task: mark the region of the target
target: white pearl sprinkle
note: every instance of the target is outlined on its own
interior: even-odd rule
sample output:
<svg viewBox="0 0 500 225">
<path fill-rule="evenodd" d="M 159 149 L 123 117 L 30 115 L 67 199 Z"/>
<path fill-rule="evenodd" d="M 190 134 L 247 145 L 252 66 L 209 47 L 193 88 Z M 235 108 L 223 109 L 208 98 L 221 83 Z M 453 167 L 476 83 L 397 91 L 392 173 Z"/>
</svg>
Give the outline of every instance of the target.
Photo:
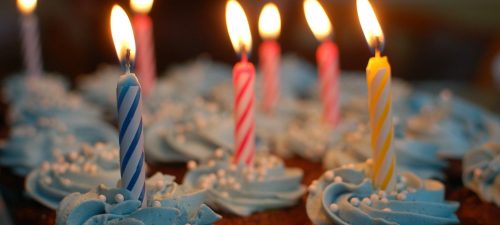
<svg viewBox="0 0 500 225">
<path fill-rule="evenodd" d="M 316 185 L 311 185 L 313 184 L 309 185 L 309 187 L 307 187 L 307 190 L 310 192 L 315 192 L 316 190 Z"/>
<path fill-rule="evenodd" d="M 222 192 L 221 195 L 226 198 L 230 197 L 229 196 L 229 193 L 227 192 Z"/>
<path fill-rule="evenodd" d="M 233 187 L 235 190 L 240 190 L 241 188 L 241 184 L 239 183 L 235 183 L 234 182 Z"/>
<path fill-rule="evenodd" d="M 478 168 L 474 169 L 474 176 L 476 177 L 480 177 L 482 173 L 482 170 Z"/>
<path fill-rule="evenodd" d="M 360 200 L 357 198 L 355 197 L 350 199 L 350 203 L 355 206 L 358 206 L 360 204 Z"/>
<path fill-rule="evenodd" d="M 406 199 L 406 195 L 404 193 L 400 193 L 396 195 L 396 199 L 401 201 Z"/>
<path fill-rule="evenodd" d="M 153 201 L 153 207 L 159 208 L 160 206 L 161 208 L 161 202 L 159 201 Z"/>
<path fill-rule="evenodd" d="M 164 181 L 162 180 L 158 180 L 155 185 L 157 189 L 158 188 L 159 189 L 163 188 L 164 184 Z"/>
<path fill-rule="evenodd" d="M 384 208 L 383 211 L 386 212 L 390 212 L 393 211 L 389 208 Z"/>
<path fill-rule="evenodd" d="M 407 178 L 403 176 L 400 177 L 400 182 L 403 183 L 407 183 Z"/>
<path fill-rule="evenodd" d="M 197 163 L 195 161 L 191 160 L 189 162 L 188 160 L 187 167 L 190 171 L 191 170 L 196 169 L 197 165 Z"/>
<path fill-rule="evenodd" d="M 325 179 L 329 181 L 333 180 L 335 176 L 334 172 L 331 170 L 327 171 L 324 173 L 324 175 Z"/>
<path fill-rule="evenodd" d="M 412 193 L 417 191 L 415 190 L 417 189 L 410 187 L 409 187 L 407 188 L 408 192 Z"/>
<path fill-rule="evenodd" d="M 368 198 L 363 198 L 363 199 L 361 203 L 365 205 L 371 205 L 372 201 Z"/>
<path fill-rule="evenodd" d="M 393 196 L 397 195 L 397 192 L 396 191 L 392 191 L 391 190 L 390 195 Z"/>
<path fill-rule="evenodd" d="M 125 201 L 124 200 L 124 196 L 121 194 L 117 194 L 114 196 L 114 200 L 118 203 Z"/>
<path fill-rule="evenodd" d="M 372 194 L 371 193 L 370 198 L 372 202 L 378 200 L 379 198 L 380 197 L 376 194 Z"/>
<path fill-rule="evenodd" d="M 105 202 L 107 200 L 106 196 L 101 194 L 101 195 L 98 196 L 98 199 Z"/>
<path fill-rule="evenodd" d="M 389 203 L 388 199 L 384 197 L 381 199 L 381 202 L 385 204 Z"/>
<path fill-rule="evenodd" d="M 46 161 L 44 161 L 41 165 L 41 170 L 42 172 L 46 172 L 50 170 L 50 163 Z"/>
<path fill-rule="evenodd" d="M 339 176 L 335 176 L 334 181 L 334 183 L 338 183 L 343 182 L 343 178 Z"/>
<path fill-rule="evenodd" d="M 214 154 L 216 158 L 222 158 L 224 154 L 223 150 L 219 148 L 215 150 Z"/>
<path fill-rule="evenodd" d="M 217 176 L 220 177 L 224 177 L 226 174 L 225 170 L 221 169 L 220 168 L 217 172 Z"/>
<path fill-rule="evenodd" d="M 71 151 L 68 155 L 68 157 L 71 161 L 75 161 L 78 157 L 78 152 L 74 151 L 72 153 Z"/>
<path fill-rule="evenodd" d="M 209 167 L 211 167 L 215 166 L 216 162 L 213 160 L 209 160 L 207 164 L 208 164 Z"/>
<path fill-rule="evenodd" d="M 339 208 L 337 204 L 333 203 L 332 202 L 329 207 L 331 211 L 335 213 L 336 212 L 337 212 Z"/>
</svg>

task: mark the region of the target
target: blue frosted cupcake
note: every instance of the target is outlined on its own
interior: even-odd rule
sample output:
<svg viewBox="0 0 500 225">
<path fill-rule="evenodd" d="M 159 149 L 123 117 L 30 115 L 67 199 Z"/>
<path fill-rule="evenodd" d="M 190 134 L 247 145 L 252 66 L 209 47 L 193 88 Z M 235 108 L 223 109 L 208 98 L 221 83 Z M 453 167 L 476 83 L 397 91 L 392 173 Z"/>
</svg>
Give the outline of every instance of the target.
<svg viewBox="0 0 500 225">
<path fill-rule="evenodd" d="M 306 189 L 300 184 L 303 176 L 303 170 L 296 168 L 286 168 L 282 160 L 277 157 L 264 153 L 257 153 L 254 163 L 251 167 L 241 166 L 237 166 L 231 163 L 230 157 L 222 151 L 216 151 L 214 157 L 198 165 L 193 161 L 189 161 L 188 166 L 189 170 L 184 179 L 184 183 L 187 188 L 194 189 L 207 188 L 207 204 L 216 209 L 238 215 L 245 216 L 261 211 L 288 207 L 297 204 Z"/>
<path fill-rule="evenodd" d="M 0 164 L 12 168 L 14 172 L 20 175 L 25 175 L 31 171 L 31 169 L 38 167 L 44 161 L 52 161 L 55 154 L 64 153 L 79 149 L 81 144 L 85 143 L 92 144 L 99 142 L 109 143 L 118 143 L 117 134 L 114 128 L 98 120 L 86 119 L 88 120 L 76 120 L 68 122 L 53 118 L 41 118 L 34 124 L 24 124 L 15 126 L 11 129 L 10 136 L 0 148 Z"/>
<path fill-rule="evenodd" d="M 455 202 L 444 201 L 444 185 L 438 181 L 430 180 L 423 180 L 411 173 L 401 173 L 398 177 L 396 190 L 388 193 L 374 189 L 370 178 L 364 165 L 358 165 L 351 168 L 342 168 L 326 171 L 319 179 L 314 181 L 309 187 L 309 193 L 306 206 L 307 214 L 314 224 L 395 224 L 458 224 L 459 220 L 455 214 L 459 204 Z"/>
<path fill-rule="evenodd" d="M 15 104 L 23 99 L 28 98 L 35 96 L 58 96 L 67 92 L 69 86 L 68 82 L 59 75 L 51 74 L 44 74 L 43 77 L 30 77 L 23 74 L 14 74 L 3 82 L 2 89 L 2 93 L 5 99 L 8 103 Z"/>
<path fill-rule="evenodd" d="M 58 208 L 56 214 L 56 224 L 60 225 L 65 224 L 180 224 L 203 225 L 212 224 L 222 218 L 204 204 L 205 198 L 205 190 L 187 190 L 181 185 L 174 183 L 174 177 L 158 173 L 146 180 L 147 202 L 146 206 L 141 208 L 141 202 L 131 199 L 129 190 L 121 188 L 111 188 L 101 185 L 91 191 L 84 194 L 74 193 L 68 195 L 63 199 Z"/>
<path fill-rule="evenodd" d="M 67 195 L 74 192 L 85 193 L 100 184 L 104 184 L 107 186 L 115 186 L 118 181 L 120 176 L 119 165 L 116 159 L 119 157 L 118 148 L 113 144 L 106 144 L 98 143 L 92 146 L 83 143 L 78 150 L 68 152 L 67 154 L 57 153 L 54 157 L 54 161 L 44 161 L 41 166 L 31 171 L 26 179 L 25 188 L 29 196 L 44 205 L 52 209 L 56 209 L 62 199 Z"/>
<path fill-rule="evenodd" d="M 500 143 L 487 143 L 468 152 L 463 159 L 463 182 L 465 186 L 474 192 L 485 202 L 490 202 L 494 204 L 498 207 L 500 207 Z"/>
</svg>

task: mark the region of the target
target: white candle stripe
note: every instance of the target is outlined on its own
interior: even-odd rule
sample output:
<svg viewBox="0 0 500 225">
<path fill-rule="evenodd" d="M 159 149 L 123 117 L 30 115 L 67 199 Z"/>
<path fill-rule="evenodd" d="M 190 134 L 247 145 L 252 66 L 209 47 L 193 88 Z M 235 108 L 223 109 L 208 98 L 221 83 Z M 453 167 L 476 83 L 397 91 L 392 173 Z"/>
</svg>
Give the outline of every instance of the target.
<svg viewBox="0 0 500 225">
<path fill-rule="evenodd" d="M 120 108 L 118 110 L 118 117 L 120 125 L 123 123 L 133 103 L 135 97 L 139 88 L 137 87 L 130 87 L 125 96 Z"/>
<path fill-rule="evenodd" d="M 142 113 L 140 109 L 137 109 L 133 116 L 128 128 L 124 134 L 122 142 L 120 143 L 120 147 L 124 149 L 129 149 L 130 146 L 132 142 L 138 131 L 142 117 Z"/>
</svg>

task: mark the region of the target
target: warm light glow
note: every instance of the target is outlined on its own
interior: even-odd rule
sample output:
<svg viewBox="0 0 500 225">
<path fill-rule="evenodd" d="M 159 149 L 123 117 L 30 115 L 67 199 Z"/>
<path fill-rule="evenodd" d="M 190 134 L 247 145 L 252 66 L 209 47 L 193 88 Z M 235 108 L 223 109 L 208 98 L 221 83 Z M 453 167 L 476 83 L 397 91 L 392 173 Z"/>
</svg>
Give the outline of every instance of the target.
<svg viewBox="0 0 500 225">
<path fill-rule="evenodd" d="M 281 23 L 280 14 L 278 8 L 275 4 L 271 3 L 267 3 L 263 8 L 259 18 L 259 30 L 260 36 L 264 39 L 277 39 L 280 34 L 281 27 Z"/>
<path fill-rule="evenodd" d="M 237 53 L 247 52 L 251 50 L 252 40 L 250 30 L 247 18 L 243 9 L 237 1 L 233 0 L 229 0 L 226 5 L 226 23 L 228 31 L 233 47 Z"/>
<path fill-rule="evenodd" d="M 17 6 L 20 11 L 24 14 L 29 14 L 33 12 L 36 6 L 37 2 L 37 0 L 17 0 Z"/>
<path fill-rule="evenodd" d="M 332 26 L 327 14 L 324 9 L 321 5 L 317 0 L 304 0 L 304 10 L 307 22 L 309 26 L 317 40 L 321 41 L 325 39 L 331 35 L 332 31 Z"/>
<path fill-rule="evenodd" d="M 384 43 L 384 36 L 382 30 L 375 14 L 371 5 L 368 0 L 357 0 L 357 11 L 359 19 L 365 38 L 370 47 L 375 48 L 381 48 Z M 382 49 L 377 49 L 380 50 Z"/>
<path fill-rule="evenodd" d="M 137 13 L 145 14 L 149 13 L 152 7 L 154 1 L 152 0 L 130 0 L 130 5 L 133 11 L 134 11 Z"/>
<path fill-rule="evenodd" d="M 114 5 L 111 14 L 111 28 L 112 36 L 115 47 L 119 60 L 121 61 L 125 60 L 125 55 L 126 57 L 127 50 L 130 50 L 130 60 L 134 60 L 135 56 L 136 49 L 135 45 L 135 41 L 131 24 L 129 19 L 127 15 L 123 9 L 119 5 Z"/>
</svg>

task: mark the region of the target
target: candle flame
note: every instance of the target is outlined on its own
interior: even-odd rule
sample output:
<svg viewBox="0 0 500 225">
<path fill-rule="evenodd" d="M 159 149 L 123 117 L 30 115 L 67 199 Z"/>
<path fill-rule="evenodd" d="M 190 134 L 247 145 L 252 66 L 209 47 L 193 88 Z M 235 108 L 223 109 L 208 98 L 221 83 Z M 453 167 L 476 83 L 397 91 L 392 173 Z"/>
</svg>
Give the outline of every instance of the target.
<svg viewBox="0 0 500 225">
<path fill-rule="evenodd" d="M 113 40 L 118 57 L 120 61 L 126 60 L 127 55 L 127 51 L 129 51 L 130 60 L 134 60 L 136 50 L 134 37 L 132 27 L 129 19 L 127 15 L 123 9 L 119 5 L 114 5 L 112 9 L 111 16 L 111 31 Z"/>
<path fill-rule="evenodd" d="M 133 11 L 134 11 L 137 13 L 145 14 L 149 13 L 152 7 L 154 0 L 131 0 L 130 3 L 130 5 Z"/>
<path fill-rule="evenodd" d="M 273 3 L 267 3 L 263 8 L 260 15 L 259 20 L 259 30 L 260 36 L 264 39 L 277 39 L 280 34 L 281 27 L 281 23 L 280 14 L 277 6 Z"/>
<path fill-rule="evenodd" d="M 226 5 L 226 23 L 228 31 L 234 50 L 238 53 L 246 52 L 250 51 L 252 43 L 252 39 L 248 22 L 246 15 L 242 7 L 237 1 L 233 0 L 229 0 Z"/>
<path fill-rule="evenodd" d="M 303 5 L 306 18 L 308 24 L 310 28 L 317 40 L 322 41 L 330 36 L 332 32 L 332 25 L 324 9 L 321 5 L 317 0 L 305 0 Z"/>
<path fill-rule="evenodd" d="M 368 44 L 371 48 L 375 48 L 377 51 L 381 51 L 384 43 L 384 35 L 381 28 L 373 9 L 369 1 L 367 0 L 357 0 L 357 11 L 360 23 L 366 40 Z"/>
<path fill-rule="evenodd" d="M 17 6 L 20 11 L 24 14 L 29 14 L 33 12 L 36 6 L 37 2 L 37 0 L 17 0 Z"/>
</svg>

